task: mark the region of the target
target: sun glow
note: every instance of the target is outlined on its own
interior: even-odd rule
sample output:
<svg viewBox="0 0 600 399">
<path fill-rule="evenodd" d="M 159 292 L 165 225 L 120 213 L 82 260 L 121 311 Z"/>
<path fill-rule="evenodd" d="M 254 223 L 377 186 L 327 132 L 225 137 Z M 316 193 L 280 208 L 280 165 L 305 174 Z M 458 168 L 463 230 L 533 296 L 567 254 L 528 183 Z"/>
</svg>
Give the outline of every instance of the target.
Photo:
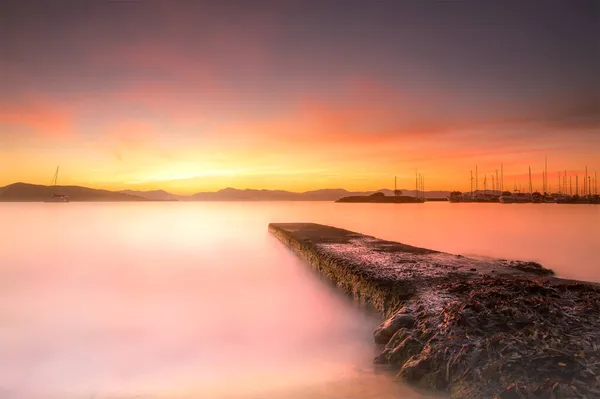
<svg viewBox="0 0 600 399">
<path fill-rule="evenodd" d="M 156 182 L 165 182 L 196 179 L 206 177 L 231 177 L 240 175 L 245 173 L 245 169 L 206 169 L 208 170 L 192 171 L 170 172 L 155 172 L 145 173 L 134 179 L 128 181 L 125 183 L 135 185 Z"/>
<path fill-rule="evenodd" d="M 520 25 L 527 7 L 519 12 L 518 29 L 487 34 L 503 25 L 495 19 L 480 24 L 495 13 L 482 12 L 479 18 L 469 18 L 462 31 L 437 14 L 445 7 L 436 7 L 424 14 L 396 2 L 364 4 L 340 15 L 333 4 L 319 6 L 309 13 L 294 15 L 285 6 L 255 7 L 237 15 L 226 5 L 207 6 L 202 1 L 173 7 L 133 4 L 126 7 L 117 2 L 94 9 L 116 25 L 96 23 L 104 19 L 74 7 L 63 12 L 35 13 L 15 5 L 14 24 L 0 24 L 0 37 L 10 38 L 0 50 L 0 187 L 19 181 L 47 185 L 57 164 L 61 166 L 60 183 L 110 189 L 172 189 L 176 194 L 218 190 L 225 187 L 278 189 L 296 191 L 341 187 L 356 191 L 392 188 L 394 176 L 408 176 L 397 184 L 410 189 L 416 168 L 426 176 L 427 189 L 468 190 L 470 171 L 478 164 L 480 173 L 492 173 L 504 162 L 507 179 L 523 180 L 529 166 L 539 174 L 547 156 L 553 170 L 599 170 L 600 126 L 597 109 L 597 88 L 596 25 L 589 20 L 571 20 L 576 29 L 533 29 L 524 41 L 521 36 L 529 27 Z M 331 25 L 329 16 L 313 17 L 327 10 L 344 22 Z M 65 22 L 76 13 L 78 24 Z M 327 38 L 314 36 L 327 30 Z M 221 24 L 233 17 L 237 23 Z M 570 43 L 564 50 L 558 43 Z"/>
</svg>

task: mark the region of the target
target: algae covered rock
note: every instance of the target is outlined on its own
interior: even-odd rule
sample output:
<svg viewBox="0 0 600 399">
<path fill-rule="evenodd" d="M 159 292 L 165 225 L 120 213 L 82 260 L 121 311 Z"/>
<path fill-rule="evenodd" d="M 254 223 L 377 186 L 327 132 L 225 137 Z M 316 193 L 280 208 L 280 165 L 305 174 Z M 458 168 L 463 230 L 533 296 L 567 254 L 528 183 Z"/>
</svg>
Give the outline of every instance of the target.
<svg viewBox="0 0 600 399">
<path fill-rule="evenodd" d="M 381 344 L 387 344 L 397 331 L 402 328 L 406 328 L 409 329 L 413 327 L 416 321 L 415 317 L 409 313 L 407 313 L 406 309 L 402 309 L 392 317 L 388 319 L 377 328 L 374 333 L 374 339 L 376 343 Z"/>
<path fill-rule="evenodd" d="M 400 365 L 413 356 L 421 352 L 424 346 L 423 342 L 410 332 L 410 330 L 405 328 L 400 328 L 390 340 L 381 354 L 374 359 L 374 364 L 381 364 Z"/>
</svg>

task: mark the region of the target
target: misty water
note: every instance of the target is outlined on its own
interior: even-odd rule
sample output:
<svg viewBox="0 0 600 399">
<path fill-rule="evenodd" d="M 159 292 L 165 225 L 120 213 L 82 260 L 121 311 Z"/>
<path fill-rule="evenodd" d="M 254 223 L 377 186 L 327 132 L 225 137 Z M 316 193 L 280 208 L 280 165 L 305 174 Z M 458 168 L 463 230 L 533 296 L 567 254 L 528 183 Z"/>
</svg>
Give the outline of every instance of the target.
<svg viewBox="0 0 600 399">
<path fill-rule="evenodd" d="M 289 202 L 231 203 L 72 203 L 68 204 L 0 203 L 0 396 L 4 398 L 293 398 L 419 398 L 423 396 L 392 381 L 391 376 L 372 367 L 375 350 L 371 335 L 380 318 L 354 306 L 267 232 L 267 223 L 309 221 L 333 225 L 391 240 L 466 255 L 538 261 L 564 277 L 600 281 L 600 267 L 597 261 L 600 232 L 600 206 L 541 204 L 350 204 Z"/>
</svg>

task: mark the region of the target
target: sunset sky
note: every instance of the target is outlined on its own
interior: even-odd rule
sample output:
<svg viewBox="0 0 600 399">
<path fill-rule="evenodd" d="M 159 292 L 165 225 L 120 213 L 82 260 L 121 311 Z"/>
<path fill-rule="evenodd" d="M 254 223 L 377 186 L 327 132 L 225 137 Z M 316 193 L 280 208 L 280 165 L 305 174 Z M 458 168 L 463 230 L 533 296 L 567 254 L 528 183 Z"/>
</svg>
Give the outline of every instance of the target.
<svg viewBox="0 0 600 399">
<path fill-rule="evenodd" d="M 582 175 L 585 167 L 600 171 L 600 1 L 379 1 L 373 0 L 241 1 L 114 1 L 3 1 L 0 5 L 0 186 L 19 181 L 49 185 L 57 164 L 62 168 L 59 183 L 114 189 L 163 189 L 182 194 L 232 187 L 300 191 L 323 188 L 368 189 L 392 188 L 395 174 L 401 187 L 412 188 L 416 168 L 426 176 L 426 189 L 469 189 L 469 172 L 477 165 L 481 175 L 494 172 L 503 162 L 507 181 L 525 179 L 530 164 L 538 176 L 548 156 L 550 173 L 565 170 Z"/>
</svg>

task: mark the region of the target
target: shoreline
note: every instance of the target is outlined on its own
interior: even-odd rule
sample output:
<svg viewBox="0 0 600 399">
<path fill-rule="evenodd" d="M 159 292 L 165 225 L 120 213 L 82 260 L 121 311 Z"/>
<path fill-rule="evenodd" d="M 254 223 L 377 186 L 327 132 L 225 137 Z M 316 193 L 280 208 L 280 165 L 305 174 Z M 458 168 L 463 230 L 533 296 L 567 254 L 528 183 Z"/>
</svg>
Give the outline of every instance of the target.
<svg viewBox="0 0 600 399">
<path fill-rule="evenodd" d="M 406 245 L 327 226 L 307 223 L 271 223 L 268 230 L 355 301 L 366 305 L 388 318 L 374 333 L 374 341 L 383 349 L 373 362 L 395 369 L 399 378 L 416 387 L 447 393 L 453 398 L 471 398 L 490 397 L 511 398 L 535 396 L 580 398 L 600 396 L 600 347 L 599 284 L 556 278 L 551 271 L 534 262 L 474 259 Z"/>
</svg>

